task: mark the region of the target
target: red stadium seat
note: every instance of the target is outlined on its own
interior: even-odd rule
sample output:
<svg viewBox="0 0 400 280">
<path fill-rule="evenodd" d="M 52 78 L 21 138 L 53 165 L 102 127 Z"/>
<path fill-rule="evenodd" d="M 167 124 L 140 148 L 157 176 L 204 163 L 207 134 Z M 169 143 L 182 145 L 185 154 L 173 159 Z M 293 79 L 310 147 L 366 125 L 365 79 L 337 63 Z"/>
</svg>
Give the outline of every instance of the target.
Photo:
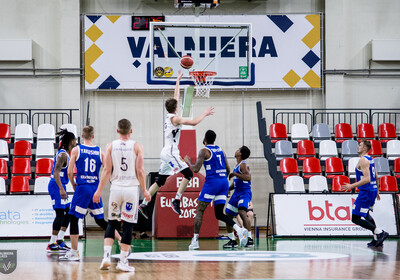
<svg viewBox="0 0 400 280">
<path fill-rule="evenodd" d="M 29 177 L 23 176 L 15 176 L 11 178 L 10 193 L 28 193 L 30 192 L 29 183 Z"/>
<path fill-rule="evenodd" d="M 341 159 L 337 157 L 332 157 L 325 160 L 325 167 L 326 177 L 328 178 L 332 178 L 336 176 L 337 175 L 342 175 L 344 174 L 344 170 L 343 163 Z"/>
<path fill-rule="evenodd" d="M 381 142 L 377 140 L 369 140 L 371 143 L 371 148 L 367 155 L 369 155 L 374 158 L 377 157 L 382 157 L 383 155 L 382 149 Z"/>
<path fill-rule="evenodd" d="M 298 169 L 297 160 L 296 160 L 292 158 L 285 158 L 280 161 L 280 169 L 283 174 L 283 178 L 287 179 L 286 178 L 292 175 L 298 175 Z"/>
<path fill-rule="evenodd" d="M 29 176 L 31 175 L 31 171 L 30 160 L 29 158 L 15 158 L 14 160 L 13 158 L 12 174 L 15 175 L 22 175 Z"/>
<path fill-rule="evenodd" d="M 367 140 L 371 140 L 375 139 L 375 134 L 373 125 L 368 123 L 362 123 L 357 126 L 357 140 L 359 141 L 364 139 Z"/>
<path fill-rule="evenodd" d="M 341 143 L 345 141 L 345 140 L 349 140 L 353 139 L 353 135 L 351 125 L 347 123 L 340 123 L 335 125 L 335 138 L 336 142 Z"/>
<path fill-rule="evenodd" d="M 394 160 L 394 174 L 396 178 L 400 178 L 400 158 L 398 158 Z"/>
<path fill-rule="evenodd" d="M 21 140 L 16 142 L 15 141 L 14 148 L 13 157 L 23 157 L 30 158 L 32 155 L 31 147 L 31 143 L 27 141 L 23 140 Z"/>
<path fill-rule="evenodd" d="M 383 143 L 387 142 L 391 140 L 395 140 L 397 139 L 397 135 L 396 130 L 394 125 L 390 123 L 383 123 L 379 125 L 378 132 L 378 136 L 379 140 Z"/>
<path fill-rule="evenodd" d="M 286 125 L 281 123 L 275 123 L 270 125 L 269 133 L 271 140 L 272 143 L 275 143 L 280 140 L 286 140 L 288 139 Z"/>
<path fill-rule="evenodd" d="M 305 178 L 309 178 L 315 175 L 321 175 L 322 173 L 321 169 L 320 160 L 314 157 L 308 157 L 310 158 L 305 158 L 303 161 L 303 177 Z"/>
<path fill-rule="evenodd" d="M 351 192 L 349 191 L 343 190 L 341 186 L 345 185 L 346 183 L 349 184 L 350 184 L 350 180 L 347 176 L 341 175 L 337 175 L 332 178 L 332 192 Z"/>
<path fill-rule="evenodd" d="M 388 176 L 383 176 L 379 178 L 379 191 L 382 192 L 398 192 L 398 188 L 397 179 L 393 176 L 392 176 L 386 175 Z"/>
<path fill-rule="evenodd" d="M 11 130 L 9 125 L 4 123 L 0 123 L 0 139 L 7 141 L 7 143 L 10 143 L 11 141 Z"/>
<path fill-rule="evenodd" d="M 315 153 L 314 144 L 311 140 L 302 140 L 297 143 L 297 159 L 299 160 L 303 160 L 308 157 L 315 157 Z"/>
<path fill-rule="evenodd" d="M 36 163 L 36 169 L 35 173 L 36 177 L 49 176 L 51 175 L 51 171 L 53 166 L 53 160 L 51 159 L 41 158 L 43 159 L 38 159 Z"/>
<path fill-rule="evenodd" d="M 3 159 L 0 159 L 0 178 L 7 179 L 8 179 L 8 172 L 7 161 Z"/>
</svg>

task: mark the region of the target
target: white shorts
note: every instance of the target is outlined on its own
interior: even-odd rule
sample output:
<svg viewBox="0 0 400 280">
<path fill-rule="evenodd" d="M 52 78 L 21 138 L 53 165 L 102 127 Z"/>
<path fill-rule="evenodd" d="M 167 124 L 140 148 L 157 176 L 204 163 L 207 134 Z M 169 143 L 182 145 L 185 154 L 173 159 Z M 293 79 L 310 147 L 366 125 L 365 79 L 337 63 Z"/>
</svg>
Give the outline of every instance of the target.
<svg viewBox="0 0 400 280">
<path fill-rule="evenodd" d="M 111 186 L 110 193 L 108 208 L 108 220 L 116 220 L 120 221 L 123 220 L 130 223 L 137 223 L 138 215 L 139 193 L 139 186 L 129 187 L 123 187 Z"/>
<path fill-rule="evenodd" d="M 161 152 L 160 157 L 161 161 L 161 165 L 159 170 L 159 174 L 162 175 L 172 175 L 180 172 L 184 169 L 189 167 L 188 166 L 185 161 L 181 158 L 179 149 L 171 147 L 164 147 Z"/>
</svg>

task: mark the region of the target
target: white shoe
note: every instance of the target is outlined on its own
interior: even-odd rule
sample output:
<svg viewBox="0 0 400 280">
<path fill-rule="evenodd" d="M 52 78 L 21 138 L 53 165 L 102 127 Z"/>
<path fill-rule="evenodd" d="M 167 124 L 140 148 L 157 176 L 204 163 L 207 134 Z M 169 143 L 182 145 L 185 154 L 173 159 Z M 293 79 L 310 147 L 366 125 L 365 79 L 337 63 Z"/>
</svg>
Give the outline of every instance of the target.
<svg viewBox="0 0 400 280">
<path fill-rule="evenodd" d="M 61 260 L 72 261 L 80 261 L 79 251 L 75 251 L 74 253 L 71 249 L 71 251 L 67 251 L 67 252 L 63 257 L 62 255 L 59 259 Z"/>
<path fill-rule="evenodd" d="M 240 241 L 240 245 L 241 247 L 245 247 L 247 245 L 248 237 L 248 230 L 245 228 L 241 228 L 243 229 L 238 232 L 237 233 Z"/>
<path fill-rule="evenodd" d="M 109 269 L 111 265 L 111 259 L 109 258 L 103 258 L 103 259 L 100 266 L 100 270 L 109 270 Z"/>
<path fill-rule="evenodd" d="M 194 250 L 199 249 L 199 241 L 194 238 L 193 238 L 190 245 L 189 246 L 189 250 Z"/>
<path fill-rule="evenodd" d="M 129 257 L 131 255 L 132 251 L 132 244 L 129 248 L 129 251 L 127 257 Z M 120 251 L 121 253 L 121 241 L 118 241 L 118 243 Z"/>
<path fill-rule="evenodd" d="M 131 266 L 129 266 L 129 262 L 124 263 L 120 261 L 119 261 L 116 267 L 116 268 L 118 271 L 127 272 L 135 272 L 135 268 Z"/>
</svg>

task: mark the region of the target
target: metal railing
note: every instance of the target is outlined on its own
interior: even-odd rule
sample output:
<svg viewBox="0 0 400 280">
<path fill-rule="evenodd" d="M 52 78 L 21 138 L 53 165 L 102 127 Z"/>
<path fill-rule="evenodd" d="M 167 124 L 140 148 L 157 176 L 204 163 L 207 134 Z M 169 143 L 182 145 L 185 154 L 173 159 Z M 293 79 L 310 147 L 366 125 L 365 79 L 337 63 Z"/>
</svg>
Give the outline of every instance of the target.
<svg viewBox="0 0 400 280">
<path fill-rule="evenodd" d="M 0 109 L 0 123 L 6 123 L 10 125 L 11 129 L 11 134 L 14 136 L 15 128 L 18 124 L 27 123 L 32 125 L 33 134 L 37 134 L 37 130 L 39 125 L 45 123 L 49 123 L 54 125 L 57 131 L 61 125 L 65 123 L 73 123 L 74 119 L 79 122 L 79 109 Z M 75 119 L 73 116 L 75 112 Z"/>
<path fill-rule="evenodd" d="M 339 123 L 349 123 L 352 127 L 354 133 L 356 133 L 357 125 L 363 123 L 369 123 L 373 125 L 377 134 L 379 125 L 383 123 L 390 123 L 394 124 L 398 133 L 400 132 L 400 109 L 377 109 L 359 108 L 355 109 L 343 108 L 335 108 L 323 109 L 319 108 L 309 109 L 285 108 L 273 109 L 265 108 L 266 113 L 265 118 L 267 121 L 267 130 L 272 123 L 284 123 L 287 128 L 287 133 L 291 134 L 291 126 L 296 123 L 303 123 L 307 125 L 310 133 L 311 133 L 314 125 L 318 123 L 326 123 L 330 128 L 332 134 L 334 134 L 335 125 Z"/>
</svg>

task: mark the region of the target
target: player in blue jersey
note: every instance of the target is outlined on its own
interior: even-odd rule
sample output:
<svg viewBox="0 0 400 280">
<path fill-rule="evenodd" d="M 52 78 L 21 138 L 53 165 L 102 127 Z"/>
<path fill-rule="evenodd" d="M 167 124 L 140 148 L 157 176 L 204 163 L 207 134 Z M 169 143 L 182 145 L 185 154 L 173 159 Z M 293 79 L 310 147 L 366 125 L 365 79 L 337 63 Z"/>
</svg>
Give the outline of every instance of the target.
<svg viewBox="0 0 400 280">
<path fill-rule="evenodd" d="M 351 190 L 358 187 L 359 193 L 354 203 L 352 213 L 352 222 L 364 228 L 372 231 L 374 238 L 372 242 L 368 243 L 368 246 L 375 246 L 377 247 L 383 245 L 384 240 L 389 236 L 389 234 L 376 226 L 374 219 L 371 217 L 370 213 L 375 202 L 375 198 L 379 200 L 379 183 L 373 159 L 367 154 L 371 148 L 371 143 L 366 140 L 362 140 L 358 146 L 358 152 L 361 158 L 356 167 L 356 172 L 357 182 L 350 184 L 345 184 L 342 188 L 346 190 Z"/>
<path fill-rule="evenodd" d="M 68 177 L 75 191 L 72 200 L 69 212 L 71 245 L 72 249 L 59 259 L 73 261 L 81 260 L 77 249 L 78 245 L 79 231 L 78 223 L 79 219 L 83 219 L 88 211 L 93 216 L 96 223 L 105 230 L 107 227 L 107 223 L 104 219 L 104 213 L 102 201 L 101 199 L 99 203 L 93 203 L 92 199 L 94 194 L 97 189 L 99 182 L 99 174 L 102 163 L 102 154 L 101 149 L 93 144 L 94 134 L 94 130 L 92 126 L 87 126 L 82 129 L 83 144 L 80 145 L 72 149 L 71 153 L 71 157 L 68 169 Z M 76 184 L 74 180 L 74 168 L 75 164 L 77 173 Z M 120 235 L 116 232 L 117 241 L 121 239 Z"/>
<path fill-rule="evenodd" d="M 69 181 L 67 173 L 69 158 L 69 153 L 76 144 L 76 138 L 74 134 L 65 130 L 61 130 L 58 134 L 60 138 L 60 144 L 59 149 L 54 158 L 53 169 L 52 167 L 51 178 L 48 187 L 49 194 L 51 198 L 53 207 L 56 213 L 56 216 L 52 228 L 52 234 L 47 249 L 48 252 L 54 252 L 67 251 L 70 249 L 64 242 L 64 235 L 69 223 L 68 210 L 69 212 L 70 204 L 68 201 L 68 195 L 66 191 L 66 185 Z"/>
<path fill-rule="evenodd" d="M 195 164 L 192 163 L 190 157 L 185 156 L 185 160 L 192 170 L 197 173 L 203 164 L 206 172 L 205 182 L 198 199 L 198 205 L 195 218 L 194 235 L 188 250 L 199 249 L 198 237 L 202 222 L 203 214 L 210 202 L 214 201 L 214 205 L 215 217 L 219 220 L 224 222 L 235 229 L 239 237 L 241 246 L 243 247 L 247 245 L 248 232 L 246 228 L 242 228 L 230 218 L 224 214 L 224 208 L 229 188 L 229 183 L 226 175 L 229 174 L 230 170 L 224 151 L 218 146 L 214 145 L 216 135 L 214 131 L 208 130 L 203 141 L 205 148 L 200 150 Z"/>
<path fill-rule="evenodd" d="M 227 205 L 225 211 L 228 217 L 233 218 L 239 215 L 243 222 L 243 227 L 248 230 L 248 241 L 246 246 L 249 247 L 254 245 L 251 233 L 251 222 L 247 214 L 248 209 L 252 198 L 251 185 L 251 179 L 250 168 L 245 160 L 250 156 L 250 151 L 247 146 L 243 146 L 235 152 L 235 156 L 237 163 L 231 174 L 229 174 L 229 179 L 233 178 L 233 182 L 229 188 L 235 190 Z M 234 248 L 238 247 L 233 231 L 231 226 L 227 225 L 228 236 L 230 240 L 227 244 L 223 245 L 223 248 Z"/>
</svg>

